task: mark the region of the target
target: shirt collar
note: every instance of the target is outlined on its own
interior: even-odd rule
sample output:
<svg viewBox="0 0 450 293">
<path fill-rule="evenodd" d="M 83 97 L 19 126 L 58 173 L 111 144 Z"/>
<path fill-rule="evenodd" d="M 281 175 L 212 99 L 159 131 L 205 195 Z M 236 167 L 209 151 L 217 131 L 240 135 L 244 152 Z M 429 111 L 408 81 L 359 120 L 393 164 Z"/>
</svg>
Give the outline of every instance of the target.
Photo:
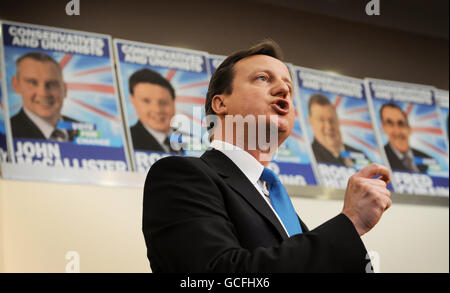
<svg viewBox="0 0 450 293">
<path fill-rule="evenodd" d="M 52 125 L 37 115 L 23 107 L 23 109 L 25 113 L 28 117 L 39 129 L 44 135 L 45 139 L 49 139 L 52 133 L 56 128 Z M 61 130 L 66 134 L 67 134 L 65 130 Z M 63 119 L 59 120 L 62 121 L 62 120 Z"/>
<path fill-rule="evenodd" d="M 164 145 L 164 142 L 168 136 L 169 135 L 164 132 L 159 131 L 152 129 L 153 128 L 146 126 L 143 122 L 142 124 L 147 131 L 151 134 L 152 134 L 155 139 L 157 140 L 160 145 Z"/>
<path fill-rule="evenodd" d="M 265 167 L 260 163 L 252 156 L 241 148 L 226 142 L 218 140 L 213 140 L 210 145 L 213 148 L 221 152 L 234 162 L 249 180 L 249 181 L 253 183 L 257 183 Z"/>
<path fill-rule="evenodd" d="M 389 143 L 390 146 L 393 151 L 397 157 L 401 160 L 402 160 L 406 157 L 408 157 L 412 159 L 414 159 L 413 153 L 412 153 L 411 149 L 408 149 L 408 152 L 405 154 L 399 151 Z"/>
</svg>

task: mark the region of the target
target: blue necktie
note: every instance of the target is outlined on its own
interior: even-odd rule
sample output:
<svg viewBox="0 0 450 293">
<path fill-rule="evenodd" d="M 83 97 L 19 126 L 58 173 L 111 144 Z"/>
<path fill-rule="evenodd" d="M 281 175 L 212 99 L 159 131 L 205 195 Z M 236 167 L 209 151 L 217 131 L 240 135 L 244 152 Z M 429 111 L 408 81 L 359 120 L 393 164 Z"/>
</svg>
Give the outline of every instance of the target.
<svg viewBox="0 0 450 293">
<path fill-rule="evenodd" d="M 271 203 L 274 209 L 277 213 L 290 236 L 297 234 L 301 234 L 302 232 L 301 226 L 294 208 L 286 190 L 280 181 L 277 175 L 271 170 L 265 167 L 260 178 L 260 179 L 266 182 L 269 188 L 269 194 Z"/>
</svg>

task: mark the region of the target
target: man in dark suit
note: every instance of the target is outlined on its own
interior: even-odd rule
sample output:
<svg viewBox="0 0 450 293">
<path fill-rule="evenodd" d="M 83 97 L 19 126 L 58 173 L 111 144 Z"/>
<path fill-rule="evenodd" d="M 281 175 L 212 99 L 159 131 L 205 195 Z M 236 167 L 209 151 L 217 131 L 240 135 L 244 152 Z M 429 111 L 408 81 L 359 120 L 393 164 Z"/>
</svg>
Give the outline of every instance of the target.
<svg viewBox="0 0 450 293">
<path fill-rule="evenodd" d="M 30 52 L 17 59 L 16 64 L 16 75 L 12 79 L 12 84 L 16 93 L 22 96 L 23 106 L 18 113 L 11 118 L 11 128 L 13 137 L 63 141 L 73 141 L 77 131 L 69 129 L 58 129 L 58 122 L 76 122 L 75 120 L 61 115 L 61 111 L 67 92 L 67 87 L 63 80 L 62 70 L 59 64 L 50 56 L 44 53 L 38 52 Z"/>
<path fill-rule="evenodd" d="M 309 121 L 314 133 L 314 140 L 312 144 L 312 148 L 317 162 L 322 163 L 338 165 L 343 165 L 349 167 L 353 167 L 356 160 L 362 158 L 368 160 L 366 155 L 362 151 L 347 145 L 342 142 L 342 137 L 340 129 L 339 119 L 337 115 L 336 110 L 328 98 L 321 94 L 312 94 L 309 100 L 308 106 L 309 114 Z"/>
<path fill-rule="evenodd" d="M 206 151 L 200 158 L 184 157 L 169 157 L 158 160 L 150 169 L 144 186 L 143 219 L 143 231 L 147 247 L 148 256 L 153 272 L 365 272 L 370 266 L 365 248 L 360 237 L 374 226 L 391 203 L 386 185 L 390 177 L 388 170 L 383 166 L 372 164 L 352 176 L 348 185 L 343 212 L 312 231 L 299 219 L 284 188 L 267 167 L 276 149 L 291 133 L 295 117 L 292 97 L 293 89 L 289 70 L 280 59 L 279 49 L 273 41 L 265 41 L 249 49 L 234 53 L 221 64 L 210 80 L 205 107 L 207 115 L 215 115 L 216 121 L 209 131 L 212 136 L 211 150 Z M 240 117 L 259 116 L 256 135 L 251 135 L 250 125 L 235 128 L 233 124 L 227 125 L 226 117 Z M 252 143 L 252 139 L 256 140 L 275 128 L 276 132 L 270 143 L 274 148 Z M 379 179 L 370 179 L 379 174 Z"/>
<path fill-rule="evenodd" d="M 413 172 L 427 172 L 428 164 L 423 164 L 421 159 L 430 159 L 430 156 L 409 146 L 409 137 L 412 131 L 405 112 L 395 103 L 390 102 L 382 105 L 380 109 L 380 114 L 383 132 L 387 134 L 389 141 L 384 147 L 385 152 L 391 167 L 394 170 Z"/>
<path fill-rule="evenodd" d="M 16 138 L 23 138 L 40 139 L 44 140 L 47 139 L 61 141 L 68 141 L 72 142 L 77 134 L 77 130 L 69 130 L 55 129 L 48 138 L 43 132 L 29 117 L 22 108 L 18 113 L 11 118 L 11 125 L 13 136 Z M 71 122 L 78 123 L 78 121 L 70 118 L 66 116 L 62 115 L 61 120 L 65 122 Z M 57 132 L 60 131 L 60 133 Z"/>
<path fill-rule="evenodd" d="M 171 120 L 175 114 L 175 92 L 169 81 L 168 81 L 158 73 L 148 68 L 144 68 L 133 73 L 129 79 L 129 86 L 130 98 L 138 117 L 137 123 L 130 128 L 131 137 L 134 149 L 139 150 L 176 153 L 182 153 L 181 149 L 177 150 L 172 147 L 169 140 L 172 130 L 170 124 Z"/>
</svg>

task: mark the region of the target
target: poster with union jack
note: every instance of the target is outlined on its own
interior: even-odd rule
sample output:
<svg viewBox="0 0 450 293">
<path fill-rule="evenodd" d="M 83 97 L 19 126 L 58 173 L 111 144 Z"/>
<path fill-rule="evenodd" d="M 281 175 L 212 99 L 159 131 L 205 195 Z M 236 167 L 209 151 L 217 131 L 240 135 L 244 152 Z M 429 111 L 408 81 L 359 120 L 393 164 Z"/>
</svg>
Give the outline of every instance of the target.
<svg viewBox="0 0 450 293">
<path fill-rule="evenodd" d="M 125 118 L 126 131 L 130 142 L 134 170 L 138 172 L 147 172 L 153 163 L 163 157 L 174 155 L 180 155 L 199 156 L 205 151 L 208 144 L 208 137 L 205 125 L 205 115 L 204 104 L 209 81 L 208 55 L 204 52 L 158 45 L 118 39 L 114 39 L 114 46 L 118 77 Z"/>
<path fill-rule="evenodd" d="M 392 179 L 395 191 L 401 193 L 437 196 L 449 196 L 449 165 L 447 139 L 442 126 L 439 109 L 436 105 L 433 87 L 401 82 L 367 78 L 365 81 L 367 93 L 379 145 L 384 150 L 385 160 L 390 166 L 392 170 Z"/>
<path fill-rule="evenodd" d="M 126 171 L 130 169 L 120 107 L 118 92 L 116 88 L 115 72 L 112 57 L 112 44 L 110 36 L 43 26 L 5 21 L 1 23 L 2 53 L 1 57 L 3 98 L 1 105 L 4 111 L 8 149 L 12 162 L 18 164 L 30 164 L 36 166 L 59 167 L 73 169 L 104 171 Z"/>
<path fill-rule="evenodd" d="M 3 101 L 2 84 L 1 82 L 2 78 L 2 74 L 0 70 L 0 162 L 6 162 L 8 157 L 7 151 L 6 136 L 5 124 L 4 115 L 4 105 Z M 1 59 L 0 61 L 0 69 L 1 67 Z"/>
<path fill-rule="evenodd" d="M 345 189 L 350 176 L 371 163 L 384 164 L 380 150 L 377 144 L 365 93 L 363 80 L 302 67 L 296 67 L 295 73 L 300 99 L 299 112 L 305 131 L 305 135 L 312 152 L 312 161 L 316 164 L 319 184 L 326 187 L 339 188 Z"/>
</svg>

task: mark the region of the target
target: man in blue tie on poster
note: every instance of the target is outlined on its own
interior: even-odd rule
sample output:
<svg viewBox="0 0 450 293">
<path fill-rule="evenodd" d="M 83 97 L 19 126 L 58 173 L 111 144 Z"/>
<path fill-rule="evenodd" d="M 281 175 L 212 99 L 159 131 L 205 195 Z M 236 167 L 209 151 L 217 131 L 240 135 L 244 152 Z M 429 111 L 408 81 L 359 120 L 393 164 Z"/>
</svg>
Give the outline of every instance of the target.
<svg viewBox="0 0 450 293">
<path fill-rule="evenodd" d="M 236 52 L 223 61 L 210 80 L 205 107 L 210 122 L 211 146 L 200 158 L 184 157 L 170 157 L 159 160 L 150 168 L 144 188 L 143 228 L 150 264 L 154 272 L 366 272 L 370 266 L 366 250 L 360 236 L 372 229 L 379 220 L 384 211 L 391 205 L 390 194 L 386 187 L 390 179 L 389 171 L 383 166 L 372 164 L 361 170 L 349 179 L 343 208 L 340 214 L 311 231 L 298 216 L 285 189 L 274 172 L 267 168 L 275 151 L 291 133 L 295 117 L 293 102 L 293 87 L 289 70 L 282 61 L 277 44 L 269 40 L 260 43 L 248 49 Z"/>
</svg>

